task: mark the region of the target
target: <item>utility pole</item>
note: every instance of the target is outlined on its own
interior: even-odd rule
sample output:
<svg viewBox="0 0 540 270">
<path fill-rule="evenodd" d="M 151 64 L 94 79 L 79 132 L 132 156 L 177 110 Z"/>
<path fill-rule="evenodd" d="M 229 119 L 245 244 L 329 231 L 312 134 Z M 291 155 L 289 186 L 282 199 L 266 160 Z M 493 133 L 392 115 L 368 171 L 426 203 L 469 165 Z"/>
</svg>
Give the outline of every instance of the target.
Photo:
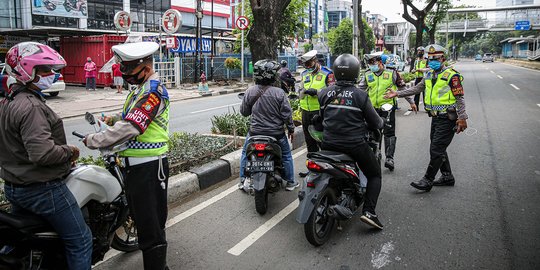
<svg viewBox="0 0 540 270">
<path fill-rule="evenodd" d="M 246 30 L 241 30 L 241 83 L 244 84 L 244 31 Z M 246 0 L 241 0 L 241 16 L 244 16 L 244 1 Z"/>
<path fill-rule="evenodd" d="M 197 19 L 196 30 L 196 47 L 195 58 L 196 56 L 195 63 L 195 68 L 194 83 L 197 83 L 199 78 L 199 73 L 201 70 L 200 52 L 201 46 L 200 46 L 201 39 L 201 35 L 202 13 L 202 0 L 197 0 L 197 4 L 196 15 Z"/>
<path fill-rule="evenodd" d="M 359 8 L 358 4 L 358 0 L 353 0 L 353 42 L 352 46 L 353 54 L 357 59 L 359 59 L 358 48 L 358 41 L 359 33 L 358 22 L 358 18 L 360 14 L 358 14 Z"/>
<path fill-rule="evenodd" d="M 210 81 L 213 81 L 214 65 L 214 60 L 215 48 L 214 43 L 215 45 L 214 36 L 214 0 L 212 0 L 211 3 L 211 62 L 210 77 Z"/>
</svg>

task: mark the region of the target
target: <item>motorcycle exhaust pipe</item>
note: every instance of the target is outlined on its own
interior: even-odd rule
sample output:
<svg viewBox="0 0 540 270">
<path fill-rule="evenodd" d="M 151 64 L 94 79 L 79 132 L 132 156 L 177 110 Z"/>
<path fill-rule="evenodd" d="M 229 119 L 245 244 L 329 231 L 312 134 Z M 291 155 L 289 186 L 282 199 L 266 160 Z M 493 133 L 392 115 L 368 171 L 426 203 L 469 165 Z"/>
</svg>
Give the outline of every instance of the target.
<svg viewBox="0 0 540 270">
<path fill-rule="evenodd" d="M 343 206 L 339 205 L 332 205 L 327 209 L 327 213 L 329 216 L 338 220 L 346 220 L 352 218 L 353 214 L 353 212 L 349 209 Z"/>
</svg>

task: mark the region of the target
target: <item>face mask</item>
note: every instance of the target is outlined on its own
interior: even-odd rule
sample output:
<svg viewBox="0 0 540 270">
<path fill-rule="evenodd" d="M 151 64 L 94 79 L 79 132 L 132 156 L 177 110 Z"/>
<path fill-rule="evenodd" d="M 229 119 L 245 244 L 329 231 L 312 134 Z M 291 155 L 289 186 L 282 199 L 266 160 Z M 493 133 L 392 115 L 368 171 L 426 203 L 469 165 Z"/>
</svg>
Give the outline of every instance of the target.
<svg viewBox="0 0 540 270">
<path fill-rule="evenodd" d="M 134 85 L 138 85 L 143 83 L 145 78 L 139 78 L 139 75 L 147 68 L 142 68 L 142 69 L 137 72 L 138 73 L 128 75 L 124 74 L 122 76 L 123 79 L 130 84 Z"/>
<path fill-rule="evenodd" d="M 369 65 L 369 69 L 373 72 L 375 73 L 379 71 L 380 70 L 379 65 Z"/>
<path fill-rule="evenodd" d="M 418 57 L 422 57 L 423 55 L 423 53 L 418 53 Z"/>
<path fill-rule="evenodd" d="M 53 83 L 55 78 L 55 74 L 51 74 L 53 75 L 43 76 L 39 76 L 39 78 L 38 82 L 32 83 L 41 90 L 45 90 L 50 88 L 51 87 Z"/>
<path fill-rule="evenodd" d="M 430 68 L 434 70 L 438 70 L 440 69 L 442 64 L 441 63 L 440 61 L 436 60 L 430 60 L 428 64 Z"/>
</svg>

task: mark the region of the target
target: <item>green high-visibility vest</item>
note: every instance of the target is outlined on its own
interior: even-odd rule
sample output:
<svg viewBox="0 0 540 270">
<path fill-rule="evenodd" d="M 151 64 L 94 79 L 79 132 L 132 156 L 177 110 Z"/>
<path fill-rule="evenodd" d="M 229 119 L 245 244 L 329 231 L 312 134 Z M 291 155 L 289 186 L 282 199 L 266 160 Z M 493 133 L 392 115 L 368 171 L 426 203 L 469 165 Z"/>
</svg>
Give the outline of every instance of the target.
<svg viewBox="0 0 540 270">
<path fill-rule="evenodd" d="M 416 60 L 415 70 L 421 69 L 423 69 L 427 67 L 427 61 L 424 59 L 420 60 Z M 417 71 L 416 73 L 416 77 L 419 78 L 423 78 L 424 73 L 420 71 Z"/>
<path fill-rule="evenodd" d="M 119 153 L 120 156 L 127 157 L 145 157 L 158 156 L 164 154 L 168 151 L 169 129 L 169 105 L 170 103 L 168 99 L 162 99 L 162 102 L 165 102 L 165 109 L 155 117 L 143 134 L 137 136 L 127 143 L 129 148 Z M 123 116 L 125 116 L 137 103 L 142 97 L 149 94 L 150 85 L 147 81 L 139 91 L 132 91 L 127 98 L 123 108 Z"/>
<path fill-rule="evenodd" d="M 368 87 L 368 94 L 371 102 L 373 106 L 377 109 L 381 108 L 385 104 L 390 104 L 395 105 L 395 99 L 385 99 L 384 96 L 389 88 L 395 91 L 397 90 L 397 86 L 393 83 L 393 71 L 385 70 L 378 76 L 371 71 L 366 72 L 365 77 Z"/>
<path fill-rule="evenodd" d="M 324 67 L 321 67 L 319 71 L 315 74 L 306 70 L 302 74 L 302 88 L 306 90 L 313 88 L 317 90 L 318 92 L 323 89 L 327 87 L 326 82 L 328 75 L 331 74 L 331 71 Z M 307 111 L 318 111 L 320 108 L 320 104 L 319 104 L 317 95 L 314 96 L 306 95 L 300 100 L 300 109 Z"/>
<path fill-rule="evenodd" d="M 456 71 L 451 68 L 447 68 L 437 75 L 436 81 L 433 85 L 433 76 L 435 75 L 432 70 L 426 73 L 425 81 L 425 85 L 424 102 L 426 110 L 440 112 L 446 112 L 446 108 L 455 106 L 456 99 L 451 90 L 450 84 L 452 76 L 458 75 L 461 81 L 463 81 L 463 77 Z"/>
</svg>

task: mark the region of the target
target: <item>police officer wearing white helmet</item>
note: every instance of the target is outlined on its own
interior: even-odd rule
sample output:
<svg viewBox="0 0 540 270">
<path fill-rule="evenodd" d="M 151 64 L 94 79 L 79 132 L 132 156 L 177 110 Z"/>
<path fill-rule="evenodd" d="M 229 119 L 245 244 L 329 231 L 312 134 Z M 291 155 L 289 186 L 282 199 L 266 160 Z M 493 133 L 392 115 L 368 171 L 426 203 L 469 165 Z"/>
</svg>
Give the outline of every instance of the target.
<svg viewBox="0 0 540 270">
<path fill-rule="evenodd" d="M 88 135 L 83 142 L 91 149 L 102 148 L 108 148 L 119 144 L 126 143 L 127 149 L 119 153 L 125 167 L 125 183 L 127 200 L 130 207 L 130 213 L 137 227 L 138 243 L 143 254 L 144 270 L 153 269 L 159 270 L 168 269 L 166 263 L 167 243 L 164 230 L 167 217 L 167 188 L 169 172 L 167 157 L 169 133 L 169 98 L 166 88 L 162 85 L 153 69 L 153 55 L 159 48 L 159 44 L 152 42 L 139 42 L 117 45 L 111 47 L 119 64 L 123 79 L 138 88 L 128 95 L 121 114 L 103 119 L 110 127 L 102 132 Z"/>
<path fill-rule="evenodd" d="M 391 91 L 385 95 L 386 98 L 401 97 L 413 95 L 424 91 L 424 100 L 425 108 L 431 118 L 430 151 L 430 161 L 425 174 L 420 180 L 410 183 L 414 188 L 425 191 L 430 191 L 433 186 L 454 186 L 455 180 L 451 169 L 447 152 L 447 148 L 450 144 L 455 134 L 459 134 L 467 128 L 467 116 L 464 95 L 464 90 L 462 84 L 463 76 L 451 67 L 447 67 L 443 64 L 446 59 L 446 48 L 436 44 L 431 44 L 426 47 L 428 58 L 428 64 L 430 71 L 426 72 L 422 81 L 415 86 L 401 91 Z M 441 175 L 436 181 L 435 177 L 440 169 Z"/>
</svg>

